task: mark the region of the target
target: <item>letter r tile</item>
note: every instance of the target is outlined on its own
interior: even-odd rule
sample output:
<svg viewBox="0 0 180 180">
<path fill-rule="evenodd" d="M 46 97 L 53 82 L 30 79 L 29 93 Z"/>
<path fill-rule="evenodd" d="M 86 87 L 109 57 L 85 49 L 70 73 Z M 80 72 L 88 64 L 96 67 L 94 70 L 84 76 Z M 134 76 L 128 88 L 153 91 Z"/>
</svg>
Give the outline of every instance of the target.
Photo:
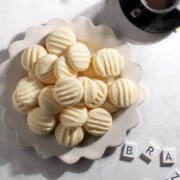
<svg viewBox="0 0 180 180">
<path fill-rule="evenodd" d="M 140 159 L 146 160 L 144 161 L 150 162 L 159 151 L 159 147 L 157 145 L 150 141 L 148 145 L 146 146 L 141 155 L 142 158 Z"/>
</svg>

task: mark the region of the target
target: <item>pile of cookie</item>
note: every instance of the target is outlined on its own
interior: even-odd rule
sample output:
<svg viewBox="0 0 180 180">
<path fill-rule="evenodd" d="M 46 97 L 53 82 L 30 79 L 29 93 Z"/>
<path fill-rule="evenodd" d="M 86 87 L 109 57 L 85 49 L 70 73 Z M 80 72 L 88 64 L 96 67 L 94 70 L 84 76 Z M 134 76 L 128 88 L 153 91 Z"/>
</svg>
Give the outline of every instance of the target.
<svg viewBox="0 0 180 180">
<path fill-rule="evenodd" d="M 46 41 L 46 47 L 39 45 L 33 45 L 29 47 L 22 52 L 21 61 L 22 66 L 27 72 L 27 76 L 21 79 L 17 84 L 12 97 L 12 103 L 17 112 L 23 115 L 27 116 L 27 124 L 31 131 L 39 135 L 47 135 L 54 131 L 55 137 L 58 143 L 66 147 L 72 147 L 78 144 L 83 140 L 85 132 L 95 136 L 102 136 L 108 131 L 111 126 L 113 121 L 112 114 L 121 108 L 125 108 L 131 105 L 136 101 L 138 94 L 136 84 L 126 78 L 119 78 L 121 73 L 125 67 L 125 63 L 123 58 L 116 49 L 108 48 L 101 49 L 93 55 L 85 44 L 77 41 L 75 33 L 70 29 L 65 27 L 56 30 L 48 34 Z"/>
</svg>

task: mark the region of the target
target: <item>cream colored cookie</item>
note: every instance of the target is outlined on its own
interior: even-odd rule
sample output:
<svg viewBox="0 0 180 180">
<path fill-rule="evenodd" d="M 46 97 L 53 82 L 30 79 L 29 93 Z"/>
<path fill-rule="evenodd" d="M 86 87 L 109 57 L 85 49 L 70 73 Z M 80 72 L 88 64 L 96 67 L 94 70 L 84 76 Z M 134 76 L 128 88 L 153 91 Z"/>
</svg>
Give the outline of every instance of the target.
<svg viewBox="0 0 180 180">
<path fill-rule="evenodd" d="M 70 45 L 76 42 L 76 36 L 72 30 L 68 28 L 62 28 L 58 29 L 54 31 L 49 34 L 46 40 L 46 47 L 49 53 L 54 54 L 58 56 L 62 55 L 67 49 Z"/>
<path fill-rule="evenodd" d="M 86 103 L 87 107 L 91 108 L 95 108 L 99 107 L 105 102 L 107 95 L 107 86 L 103 81 L 95 79 L 96 80 L 92 80 L 96 83 L 98 89 L 96 97 L 92 103 L 91 104 L 87 104 Z"/>
<path fill-rule="evenodd" d="M 88 67 L 90 63 L 91 57 L 90 52 L 86 45 L 83 44 L 79 42 L 72 44 L 68 50 L 67 55 L 68 62 L 73 70 L 78 71 L 85 71 Z"/>
<path fill-rule="evenodd" d="M 77 79 L 79 79 L 83 87 L 84 91 L 84 93 L 80 103 L 83 104 L 88 104 L 92 103 L 95 99 L 97 95 L 98 89 L 96 83 L 92 80 L 86 77 L 80 77 Z"/>
<path fill-rule="evenodd" d="M 106 77 L 102 77 L 100 76 L 94 71 L 92 63 L 90 63 L 90 64 L 87 70 L 86 70 L 82 72 L 83 76 L 86 76 L 92 79 L 97 79 L 101 80 L 105 82 L 108 82 L 108 78 Z"/>
<path fill-rule="evenodd" d="M 36 106 L 38 101 L 37 102 L 38 96 L 41 90 L 44 86 L 44 85 L 35 78 L 30 77 L 26 77 L 22 79 L 17 83 L 16 90 L 16 96 L 17 100 L 25 106 L 28 107 L 32 107 Z"/>
<path fill-rule="evenodd" d="M 76 77 L 77 77 L 77 72 L 71 69 L 71 68 L 67 63 L 67 61 L 65 57 L 64 56 L 60 56 L 62 57 L 58 58 L 57 63 L 56 61 L 55 66 L 54 73 L 57 79 L 65 76 Z"/>
<path fill-rule="evenodd" d="M 115 106 L 110 100 L 111 99 L 107 98 L 103 105 L 101 107 L 107 110 L 108 112 L 113 113 L 119 110 L 119 107 Z"/>
<path fill-rule="evenodd" d="M 28 113 L 27 122 L 28 125 L 31 131 L 39 135 L 46 135 L 52 132 L 54 129 L 56 125 L 56 121 L 55 116 L 51 115 L 48 115 L 43 112 L 38 106 L 37 108 L 35 108 Z"/>
<path fill-rule="evenodd" d="M 90 134 L 96 136 L 101 136 L 103 135 L 108 131 L 112 124 L 112 117 L 110 113 L 106 110 L 102 108 L 95 108 L 91 110 L 90 110 L 88 114 L 89 117 L 88 118 L 84 126 L 86 131 Z"/>
<path fill-rule="evenodd" d="M 54 115 L 52 114 L 56 114 L 60 112 L 62 108 L 59 104 L 55 99 L 53 93 L 53 86 L 46 86 L 46 87 L 42 89 L 38 97 L 38 100 L 40 108 L 47 114 Z"/>
<path fill-rule="evenodd" d="M 137 88 L 135 84 L 131 81 L 127 79 L 122 79 L 124 78 L 115 80 L 109 88 L 109 93 L 108 91 L 109 97 L 112 103 L 118 107 L 123 108 L 127 107 L 131 105 L 136 101 L 137 97 Z"/>
<path fill-rule="evenodd" d="M 101 76 L 104 77 L 114 77 L 120 75 L 121 72 L 124 67 L 124 60 L 122 56 L 121 56 L 117 50 L 110 48 L 105 48 L 100 50 L 93 56 L 92 60 L 93 66 L 93 67 L 96 73 Z"/>
<path fill-rule="evenodd" d="M 41 58 L 43 56 L 47 55 L 47 51 L 46 50 L 43 46 L 38 45 L 35 45 L 31 46 L 23 51 L 21 58 L 21 63 L 23 68 L 28 71 L 32 71 L 33 73 L 35 72 L 35 68 L 36 64 L 40 57 Z"/>
<path fill-rule="evenodd" d="M 66 147 L 72 147 L 78 144 L 83 140 L 84 136 L 84 131 L 82 127 L 71 129 L 69 129 L 64 127 L 60 124 L 56 127 L 55 132 L 55 137 L 58 143 L 58 144 L 62 145 Z"/>
<path fill-rule="evenodd" d="M 56 82 L 54 89 L 54 95 L 57 101 L 62 105 L 67 106 L 71 106 L 75 105 L 80 102 L 80 101 L 83 96 L 83 91 L 84 91 L 80 81 L 78 79 L 70 77 L 63 77 L 59 79 Z"/>
<path fill-rule="evenodd" d="M 33 110 L 31 109 L 33 108 L 25 105 L 17 99 L 16 95 L 16 91 L 14 91 L 12 97 L 12 102 L 14 107 L 17 112 L 23 115 L 27 115 L 29 112 L 29 111 Z"/>
<path fill-rule="evenodd" d="M 35 70 L 36 77 L 41 81 L 46 84 L 51 84 L 55 83 L 56 79 L 54 73 L 54 66 L 57 59 L 57 56 L 52 54 L 47 54 L 49 55 L 46 55 L 40 58 L 37 62 Z"/>
<path fill-rule="evenodd" d="M 62 125 L 66 128 L 75 128 L 80 127 L 84 124 L 88 117 L 87 111 L 86 107 L 67 107 L 69 108 L 64 108 L 61 113 L 60 116 L 60 120 Z"/>
</svg>

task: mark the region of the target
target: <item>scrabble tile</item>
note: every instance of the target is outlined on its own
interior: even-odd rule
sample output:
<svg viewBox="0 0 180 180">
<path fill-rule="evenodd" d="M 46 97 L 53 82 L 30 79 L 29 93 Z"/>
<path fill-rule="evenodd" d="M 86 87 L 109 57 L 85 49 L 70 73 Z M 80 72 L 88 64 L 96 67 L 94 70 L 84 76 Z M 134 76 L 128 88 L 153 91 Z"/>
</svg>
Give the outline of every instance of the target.
<svg viewBox="0 0 180 180">
<path fill-rule="evenodd" d="M 136 155 L 137 148 L 137 144 L 129 142 L 127 142 L 124 144 L 122 156 L 125 158 L 132 159 L 134 159 Z"/>
<path fill-rule="evenodd" d="M 166 179 L 167 180 L 180 180 L 180 173 L 178 169 L 173 169 Z"/>
<path fill-rule="evenodd" d="M 162 154 L 162 163 L 164 164 L 166 164 L 169 165 L 167 164 L 171 165 L 175 163 L 176 163 L 176 149 L 172 148 L 171 149 L 169 148 L 165 149 L 163 149 Z"/>
<path fill-rule="evenodd" d="M 150 162 L 153 158 L 159 151 L 159 147 L 157 145 L 150 141 L 146 147 L 143 151 L 141 155 L 141 159 L 146 160 L 144 161 Z"/>
</svg>

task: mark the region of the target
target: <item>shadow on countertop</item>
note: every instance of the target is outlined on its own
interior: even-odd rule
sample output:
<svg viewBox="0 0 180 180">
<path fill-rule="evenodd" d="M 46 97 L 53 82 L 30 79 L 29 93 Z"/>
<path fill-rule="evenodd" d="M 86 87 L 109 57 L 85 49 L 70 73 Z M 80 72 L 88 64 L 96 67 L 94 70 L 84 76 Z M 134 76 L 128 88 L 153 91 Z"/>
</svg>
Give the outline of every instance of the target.
<svg viewBox="0 0 180 180">
<path fill-rule="evenodd" d="M 96 25 L 103 24 L 111 27 L 114 31 L 116 35 L 121 41 L 126 42 L 130 42 L 136 44 L 149 44 L 157 42 L 162 40 L 167 37 L 170 33 L 149 33 L 142 30 L 133 25 L 125 16 L 119 4 L 119 0 L 104 0 L 98 4 L 80 13 L 77 17 L 80 16 L 86 16 L 92 19 L 93 23 Z"/>
</svg>

